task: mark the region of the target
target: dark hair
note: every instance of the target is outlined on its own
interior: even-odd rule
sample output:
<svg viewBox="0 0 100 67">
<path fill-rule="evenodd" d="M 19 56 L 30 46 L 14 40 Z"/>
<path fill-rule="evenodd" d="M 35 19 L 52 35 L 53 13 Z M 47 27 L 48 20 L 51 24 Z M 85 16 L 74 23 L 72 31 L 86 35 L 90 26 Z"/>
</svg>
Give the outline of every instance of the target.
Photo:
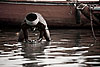
<svg viewBox="0 0 100 67">
<path fill-rule="evenodd" d="M 37 15 L 33 13 L 31 13 L 27 15 L 26 18 L 27 20 L 32 21 L 36 20 L 37 19 Z"/>
</svg>

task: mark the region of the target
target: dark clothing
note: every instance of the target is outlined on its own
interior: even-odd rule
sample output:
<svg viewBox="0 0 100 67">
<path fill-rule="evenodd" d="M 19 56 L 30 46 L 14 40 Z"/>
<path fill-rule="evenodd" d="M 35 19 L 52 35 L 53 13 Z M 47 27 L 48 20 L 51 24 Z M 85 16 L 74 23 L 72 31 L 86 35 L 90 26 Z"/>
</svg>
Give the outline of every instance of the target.
<svg viewBox="0 0 100 67">
<path fill-rule="evenodd" d="M 37 25 L 33 26 L 31 26 L 25 23 L 21 25 L 21 31 L 20 32 L 18 41 L 21 42 L 25 40 L 26 42 L 28 39 L 28 29 L 31 29 L 32 31 L 33 27 L 36 27 L 37 29 L 40 33 L 39 38 L 37 40 L 44 38 L 42 37 L 44 36 L 47 41 L 48 41 L 52 40 L 49 38 L 47 32 L 45 31 L 49 29 L 45 29 L 45 25 L 43 25 L 43 24 L 39 22 Z M 23 37 L 23 35 L 24 35 L 24 36 Z"/>
</svg>

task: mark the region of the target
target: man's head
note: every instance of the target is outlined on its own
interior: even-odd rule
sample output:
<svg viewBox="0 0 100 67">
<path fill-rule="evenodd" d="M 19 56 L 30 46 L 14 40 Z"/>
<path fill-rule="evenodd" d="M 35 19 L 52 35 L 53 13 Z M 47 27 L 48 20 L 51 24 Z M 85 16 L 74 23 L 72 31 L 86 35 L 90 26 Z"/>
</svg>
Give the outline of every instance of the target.
<svg viewBox="0 0 100 67">
<path fill-rule="evenodd" d="M 33 21 L 37 19 L 37 15 L 33 13 L 29 13 L 26 17 L 27 20 L 29 21 Z"/>
<path fill-rule="evenodd" d="M 27 14 L 27 16 L 25 18 L 27 24 L 32 26 L 37 25 L 37 24 L 39 21 L 39 19 L 36 13 L 31 13 Z"/>
</svg>

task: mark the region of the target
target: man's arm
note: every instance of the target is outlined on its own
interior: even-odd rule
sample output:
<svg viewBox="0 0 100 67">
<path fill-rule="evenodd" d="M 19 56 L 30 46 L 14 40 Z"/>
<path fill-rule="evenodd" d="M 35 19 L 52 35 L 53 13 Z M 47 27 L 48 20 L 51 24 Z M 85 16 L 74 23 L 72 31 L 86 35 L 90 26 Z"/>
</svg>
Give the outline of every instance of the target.
<svg viewBox="0 0 100 67">
<path fill-rule="evenodd" d="M 46 41 L 51 41 L 50 33 L 48 29 L 45 29 L 44 34 L 44 38 L 45 36 Z"/>
<path fill-rule="evenodd" d="M 38 39 L 38 41 L 42 41 L 43 37 L 44 36 L 47 41 L 50 41 L 51 40 L 50 35 L 50 33 L 48 29 L 45 28 L 47 27 L 43 24 L 39 22 L 37 25 L 39 32 L 40 30 L 40 35 Z"/>
<path fill-rule="evenodd" d="M 38 42 L 42 41 L 44 34 L 45 26 L 41 23 L 40 22 L 36 25 L 40 33 L 39 38 L 38 37 L 37 41 L 40 41 Z"/>
<path fill-rule="evenodd" d="M 19 42 L 24 40 L 24 38 L 27 43 L 28 40 L 28 30 L 27 30 L 29 27 L 30 26 L 25 23 L 24 22 L 21 26 L 21 29 L 20 34 L 18 40 Z"/>
</svg>

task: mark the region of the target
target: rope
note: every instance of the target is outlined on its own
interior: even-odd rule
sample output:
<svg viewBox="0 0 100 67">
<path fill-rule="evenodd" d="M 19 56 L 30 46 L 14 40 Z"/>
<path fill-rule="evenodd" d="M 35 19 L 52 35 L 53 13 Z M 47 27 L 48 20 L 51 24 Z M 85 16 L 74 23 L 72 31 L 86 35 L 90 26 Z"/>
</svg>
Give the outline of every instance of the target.
<svg viewBox="0 0 100 67">
<path fill-rule="evenodd" d="M 96 41 L 96 38 L 93 26 L 93 21 L 91 9 L 91 4 L 90 6 L 90 19 L 92 32 L 94 38 Z"/>
</svg>

